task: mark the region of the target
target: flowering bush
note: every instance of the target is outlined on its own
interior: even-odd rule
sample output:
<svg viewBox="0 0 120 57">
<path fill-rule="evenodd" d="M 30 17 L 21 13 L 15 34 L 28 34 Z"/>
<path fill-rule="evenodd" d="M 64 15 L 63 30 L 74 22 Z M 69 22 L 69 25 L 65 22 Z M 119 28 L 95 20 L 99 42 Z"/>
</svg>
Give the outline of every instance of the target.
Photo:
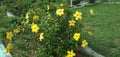
<svg viewBox="0 0 120 57">
<path fill-rule="evenodd" d="M 82 22 L 82 12 L 77 9 L 69 8 L 68 7 L 66 4 L 57 4 L 51 3 L 53 4 L 44 5 L 44 7 L 36 7 L 29 9 L 26 13 L 24 17 L 13 17 L 16 18 L 16 22 L 6 24 L 8 25 L 6 29 L 1 29 L 0 33 L 1 32 L 3 31 L 5 33 L 1 33 L 2 37 L 7 39 L 8 41 L 9 39 L 9 44 L 7 46 L 5 50 L 5 53 L 12 51 L 20 53 L 19 52 L 15 50 L 19 50 L 27 52 L 29 54 L 34 54 L 34 56 L 39 57 L 72 57 L 76 55 L 74 51 L 77 47 L 82 46 L 83 48 L 87 46 L 88 44 L 88 42 L 83 38 L 82 29 L 83 26 L 81 22 Z M 23 54 L 25 54 L 24 52 Z M 21 53 L 20 55 L 22 55 Z M 27 54 L 26 56 L 28 56 Z"/>
</svg>

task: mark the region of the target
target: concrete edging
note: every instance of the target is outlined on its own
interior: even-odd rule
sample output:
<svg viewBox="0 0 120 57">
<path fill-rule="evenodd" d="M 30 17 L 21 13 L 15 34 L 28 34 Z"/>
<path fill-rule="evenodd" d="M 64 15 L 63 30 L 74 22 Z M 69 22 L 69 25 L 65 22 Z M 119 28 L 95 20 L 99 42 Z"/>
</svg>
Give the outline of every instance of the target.
<svg viewBox="0 0 120 57">
<path fill-rule="evenodd" d="M 98 53 L 88 46 L 87 46 L 84 48 L 82 48 L 81 46 L 76 49 L 76 50 L 85 54 L 89 56 L 96 57 L 106 57 Z"/>
</svg>

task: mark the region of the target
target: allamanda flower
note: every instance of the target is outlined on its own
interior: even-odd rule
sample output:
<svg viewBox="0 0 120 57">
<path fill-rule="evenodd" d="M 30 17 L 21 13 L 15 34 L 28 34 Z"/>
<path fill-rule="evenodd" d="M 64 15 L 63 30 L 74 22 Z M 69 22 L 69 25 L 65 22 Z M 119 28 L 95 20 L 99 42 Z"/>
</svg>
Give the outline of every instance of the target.
<svg viewBox="0 0 120 57">
<path fill-rule="evenodd" d="M 15 33 L 19 33 L 20 31 L 21 30 L 17 28 L 13 30 Z"/>
<path fill-rule="evenodd" d="M 48 6 L 47 4 L 47 10 L 51 9 L 50 8 L 49 4 Z"/>
<path fill-rule="evenodd" d="M 80 33 L 75 33 L 73 37 L 75 40 L 76 41 L 78 41 L 80 37 Z"/>
<path fill-rule="evenodd" d="M 67 56 L 64 57 L 72 57 L 76 55 L 73 51 L 72 49 L 71 51 L 67 51 L 68 55 L 67 53 Z"/>
<path fill-rule="evenodd" d="M 29 23 L 29 19 L 28 18 L 25 22 L 26 24 Z"/>
<path fill-rule="evenodd" d="M 69 21 L 69 26 L 75 26 L 76 21 L 72 20 Z"/>
<path fill-rule="evenodd" d="M 92 36 L 92 32 L 88 32 L 89 35 Z"/>
<path fill-rule="evenodd" d="M 88 44 L 88 43 L 85 39 L 84 41 L 83 39 L 81 47 L 82 46 L 84 49 Z"/>
<path fill-rule="evenodd" d="M 11 47 L 11 43 L 9 43 L 5 49 L 4 52 L 6 53 L 10 52 Z"/>
<path fill-rule="evenodd" d="M 64 15 L 64 9 L 57 9 L 56 11 L 56 15 L 60 16 Z"/>
<path fill-rule="evenodd" d="M 27 12 L 25 18 L 28 19 L 29 19 L 29 14 Z"/>
<path fill-rule="evenodd" d="M 63 5 L 64 4 L 60 4 L 61 8 Z"/>
<path fill-rule="evenodd" d="M 78 19 L 82 20 L 82 13 L 77 11 L 72 15 L 74 16 L 76 20 L 80 20 Z"/>
<path fill-rule="evenodd" d="M 25 23 L 27 24 L 29 21 L 29 13 L 26 13 L 25 19 L 26 19 Z"/>
<path fill-rule="evenodd" d="M 33 20 L 38 20 L 39 18 L 39 16 L 38 15 L 34 15 L 33 18 Z"/>
<path fill-rule="evenodd" d="M 37 24 L 32 24 L 31 26 L 32 32 L 33 32 L 37 33 L 39 29 L 39 28 Z"/>
<path fill-rule="evenodd" d="M 44 38 L 43 34 L 45 33 L 40 33 L 40 37 L 39 38 L 41 42 Z"/>
<path fill-rule="evenodd" d="M 7 32 L 6 34 L 6 38 L 10 40 L 11 40 L 13 36 L 12 32 Z"/>
<path fill-rule="evenodd" d="M 90 14 L 93 15 L 94 13 L 93 9 L 90 9 Z"/>
</svg>

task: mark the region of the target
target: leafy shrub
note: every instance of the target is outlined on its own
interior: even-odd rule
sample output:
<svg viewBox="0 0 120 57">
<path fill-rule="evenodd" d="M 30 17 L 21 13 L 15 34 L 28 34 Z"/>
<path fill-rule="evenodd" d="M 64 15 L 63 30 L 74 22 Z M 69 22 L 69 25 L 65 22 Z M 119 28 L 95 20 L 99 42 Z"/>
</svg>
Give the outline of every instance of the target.
<svg viewBox="0 0 120 57">
<path fill-rule="evenodd" d="M 52 3 L 56 2 L 57 3 L 63 2 L 61 3 L 67 3 L 67 1 L 62 1 L 64 0 L 60 1 L 62 0 L 28 0 L 30 1 L 26 0 L 4 0 L 0 3 L 3 3 L 4 6 L 7 6 L 7 10 L 13 13 L 18 16 L 22 15 L 22 17 L 24 13 L 25 14 L 26 13 L 28 9 L 33 8 L 40 6 L 44 7 L 44 4 Z"/>
<path fill-rule="evenodd" d="M 0 29 L 1 36 L 4 40 L 5 38 L 10 41 L 8 42 L 11 43 L 12 43 L 12 49 L 10 48 L 10 44 L 6 47 L 5 52 L 10 52 L 11 49 L 13 54 L 18 53 L 20 53 L 21 54 L 17 56 L 27 56 L 46 57 L 65 57 L 63 56 L 69 57 L 71 54 L 71 56 L 75 56 L 75 53 L 72 51 L 74 50 L 78 47 L 80 46 L 84 47 L 88 44 L 86 40 L 84 40 L 85 36 L 83 36 L 82 29 L 83 26 L 81 22 L 82 22 L 82 12 L 77 9 L 70 8 L 69 9 L 67 4 L 58 4 L 54 3 L 48 4 L 46 2 L 42 2 L 42 4 L 37 4 L 38 0 L 37 0 L 36 5 L 29 6 L 32 8 L 27 7 L 29 8 L 23 9 L 26 7 L 24 6 L 21 10 L 23 13 L 20 13 L 21 14 L 26 15 L 24 16 L 18 17 L 19 16 L 19 13 L 18 12 L 18 16 L 14 17 L 11 17 L 5 24 L 4 22 L 2 23 L 6 25 Z M 36 2 L 32 0 L 31 0 L 27 2 Z M 18 5 L 15 5 L 15 7 L 18 7 Z M 16 20 L 15 22 L 11 22 L 14 20 Z M 20 1 L 22 0 L 18 0 Z M 26 11 L 24 12 L 24 10 Z M 6 18 L 8 18 L 7 16 Z M 35 7 L 32 7 L 33 6 Z M 30 55 L 31 54 L 33 55 Z"/>
<path fill-rule="evenodd" d="M 49 1 L 45 0 L 46 1 L 34 0 L 28 0 L 30 1 L 26 0 L 13 0 L 15 1 L 11 0 L 5 0 L 3 3 L 3 5 L 7 6 L 7 10 L 13 13 L 18 16 L 19 16 L 23 14 L 25 14 L 25 11 L 26 13 L 28 9 L 31 8 L 40 6 L 44 6 L 44 4 L 42 3 L 48 4 Z"/>
</svg>

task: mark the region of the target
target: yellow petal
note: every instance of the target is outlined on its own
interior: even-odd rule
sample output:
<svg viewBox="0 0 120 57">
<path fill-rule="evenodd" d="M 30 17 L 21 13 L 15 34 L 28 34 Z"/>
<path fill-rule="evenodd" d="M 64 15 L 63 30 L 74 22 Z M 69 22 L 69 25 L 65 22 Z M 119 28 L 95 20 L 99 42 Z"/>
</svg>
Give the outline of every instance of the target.
<svg viewBox="0 0 120 57">
<path fill-rule="evenodd" d="M 84 49 L 88 44 L 88 43 L 85 39 L 84 41 L 83 39 L 81 47 L 82 46 Z"/>
</svg>

